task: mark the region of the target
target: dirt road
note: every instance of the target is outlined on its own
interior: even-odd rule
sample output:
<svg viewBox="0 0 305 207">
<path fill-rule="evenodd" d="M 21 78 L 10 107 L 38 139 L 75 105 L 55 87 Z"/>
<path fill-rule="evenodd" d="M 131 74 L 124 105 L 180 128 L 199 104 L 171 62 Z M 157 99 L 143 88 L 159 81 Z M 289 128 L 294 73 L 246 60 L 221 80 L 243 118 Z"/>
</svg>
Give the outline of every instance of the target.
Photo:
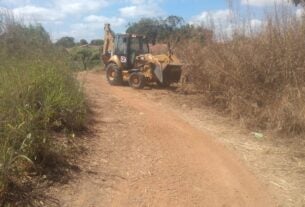
<svg viewBox="0 0 305 207">
<path fill-rule="evenodd" d="M 228 150 L 214 139 L 192 125 L 179 116 L 176 112 L 169 107 L 157 102 L 153 102 L 143 96 L 144 91 L 137 91 L 127 87 L 110 87 L 101 73 L 92 72 L 81 74 L 81 78 L 84 82 L 86 91 L 93 111 L 95 121 L 91 126 L 95 133 L 91 137 L 87 137 L 88 151 L 86 156 L 82 156 L 80 166 L 82 171 L 67 185 L 52 189 L 52 194 L 60 200 L 62 206 L 85 207 L 116 206 L 129 207 L 146 206 L 169 207 L 218 206 L 222 207 L 229 206 L 239 206 L 243 207 L 252 206 L 276 206 L 273 200 L 263 184 L 252 174 L 248 170 L 235 154 Z"/>
</svg>

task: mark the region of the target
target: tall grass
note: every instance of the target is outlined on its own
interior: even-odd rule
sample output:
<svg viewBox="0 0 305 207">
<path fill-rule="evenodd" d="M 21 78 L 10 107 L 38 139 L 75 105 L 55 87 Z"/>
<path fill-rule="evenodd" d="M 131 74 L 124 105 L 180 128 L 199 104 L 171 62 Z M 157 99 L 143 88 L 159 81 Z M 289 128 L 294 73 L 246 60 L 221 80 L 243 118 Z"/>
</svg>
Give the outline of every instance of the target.
<svg viewBox="0 0 305 207">
<path fill-rule="evenodd" d="M 4 203 L 7 198 L 9 187 L 15 184 L 21 185 L 26 177 L 29 171 L 37 170 L 41 169 L 48 164 L 50 158 L 50 154 L 61 156 L 63 152 L 62 147 L 55 143 L 54 132 L 71 132 L 83 129 L 85 123 L 86 113 L 86 107 L 83 93 L 81 88 L 71 72 L 68 68 L 69 66 L 68 56 L 64 51 L 54 47 L 47 32 L 39 25 L 25 26 L 17 22 L 6 13 L 1 13 L 2 24 L 6 27 L 6 32 L 0 36 L 0 59 L 1 63 L 0 68 L 0 201 Z"/>
<path fill-rule="evenodd" d="M 207 103 L 227 112 L 240 119 L 245 123 L 252 128 L 263 129 L 273 129 L 292 134 L 299 134 L 305 132 L 305 49 L 305 17 L 297 17 L 290 8 L 276 7 L 272 13 L 268 13 L 263 20 L 263 24 L 254 30 L 249 30 L 249 24 L 239 25 L 239 29 L 234 31 L 229 39 L 222 39 L 218 37 L 211 43 L 205 45 L 199 44 L 192 40 L 185 40 L 177 52 L 184 61 L 190 65 L 189 73 L 196 87 L 205 95 Z"/>
</svg>

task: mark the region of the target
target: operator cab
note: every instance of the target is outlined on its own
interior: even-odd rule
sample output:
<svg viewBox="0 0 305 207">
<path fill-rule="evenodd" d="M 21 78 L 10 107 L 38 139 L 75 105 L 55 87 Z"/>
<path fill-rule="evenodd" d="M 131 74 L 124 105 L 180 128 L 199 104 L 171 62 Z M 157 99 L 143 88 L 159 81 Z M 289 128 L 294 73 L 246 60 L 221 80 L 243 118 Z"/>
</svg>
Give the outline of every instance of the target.
<svg viewBox="0 0 305 207">
<path fill-rule="evenodd" d="M 120 35 L 120 34 L 115 36 L 114 45 L 114 54 L 112 55 L 116 55 L 119 56 L 121 62 L 127 70 L 128 69 L 132 69 L 134 65 L 136 57 L 143 54 L 148 54 L 149 52 L 149 48 L 148 43 L 145 37 L 140 35 L 132 35 L 128 34 Z"/>
</svg>

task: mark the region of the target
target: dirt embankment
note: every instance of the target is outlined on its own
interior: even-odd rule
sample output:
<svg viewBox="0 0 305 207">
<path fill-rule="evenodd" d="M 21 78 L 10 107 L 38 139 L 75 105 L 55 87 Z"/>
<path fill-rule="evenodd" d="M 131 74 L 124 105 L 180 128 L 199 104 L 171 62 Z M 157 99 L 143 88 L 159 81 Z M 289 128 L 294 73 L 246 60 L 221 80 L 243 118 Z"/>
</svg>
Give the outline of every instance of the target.
<svg viewBox="0 0 305 207">
<path fill-rule="evenodd" d="M 90 72 L 81 74 L 81 79 L 85 82 L 85 87 L 94 115 L 94 122 L 92 126 L 94 134 L 88 138 L 87 155 L 81 156 L 80 166 L 82 171 L 68 184 L 64 186 L 54 186 L 51 190 L 51 194 L 58 198 L 63 206 L 83 207 L 116 206 L 179 206 L 183 207 L 190 206 L 276 206 L 273 196 L 269 193 L 265 185 L 253 174 L 249 170 L 237 156 L 212 137 L 181 116 L 172 106 L 153 99 L 153 91 L 137 91 L 127 87 L 115 87 L 109 86 L 102 73 Z M 157 92 L 162 95 L 162 90 Z M 144 95 L 147 92 L 151 95 Z"/>
</svg>

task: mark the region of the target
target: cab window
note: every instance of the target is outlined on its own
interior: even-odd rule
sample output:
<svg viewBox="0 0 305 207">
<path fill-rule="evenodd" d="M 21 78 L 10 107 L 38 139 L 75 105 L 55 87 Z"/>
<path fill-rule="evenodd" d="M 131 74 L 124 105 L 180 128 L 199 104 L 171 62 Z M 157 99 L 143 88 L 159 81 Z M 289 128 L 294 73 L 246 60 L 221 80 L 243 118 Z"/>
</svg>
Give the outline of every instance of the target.
<svg viewBox="0 0 305 207">
<path fill-rule="evenodd" d="M 125 55 L 127 53 L 126 48 L 126 37 L 122 36 L 116 36 L 116 40 L 115 43 L 116 41 L 115 48 L 115 54 L 120 55 Z"/>
<path fill-rule="evenodd" d="M 138 53 L 142 52 L 141 51 L 141 48 L 139 38 L 131 38 L 130 45 L 131 52 L 132 51 Z"/>
<path fill-rule="evenodd" d="M 140 54 L 144 54 L 149 53 L 148 45 L 147 45 L 145 41 L 143 41 L 143 39 L 139 37 L 135 37 L 137 38 L 131 38 L 130 44 L 130 48 L 131 52 L 135 52 L 137 55 Z"/>
</svg>

